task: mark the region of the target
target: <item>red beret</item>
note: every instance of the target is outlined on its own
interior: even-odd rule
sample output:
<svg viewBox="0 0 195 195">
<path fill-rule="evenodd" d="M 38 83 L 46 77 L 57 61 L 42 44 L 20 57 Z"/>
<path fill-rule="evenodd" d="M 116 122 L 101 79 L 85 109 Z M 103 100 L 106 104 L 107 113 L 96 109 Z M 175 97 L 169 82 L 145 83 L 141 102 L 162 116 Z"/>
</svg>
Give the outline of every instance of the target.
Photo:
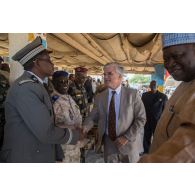
<svg viewBox="0 0 195 195">
<path fill-rule="evenodd" d="M 77 67 L 76 69 L 75 67 L 75 72 L 87 72 L 89 70 L 87 68 L 81 67 Z"/>
</svg>

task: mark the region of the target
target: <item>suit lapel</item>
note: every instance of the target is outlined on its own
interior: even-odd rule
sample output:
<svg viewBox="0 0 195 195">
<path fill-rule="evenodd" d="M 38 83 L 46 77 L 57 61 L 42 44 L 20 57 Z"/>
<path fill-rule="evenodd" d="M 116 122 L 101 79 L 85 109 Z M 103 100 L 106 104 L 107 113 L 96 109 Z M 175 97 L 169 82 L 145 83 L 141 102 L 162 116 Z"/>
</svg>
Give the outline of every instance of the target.
<svg viewBox="0 0 195 195">
<path fill-rule="evenodd" d="M 121 91 L 120 104 L 119 110 L 118 123 L 118 130 L 120 130 L 121 121 L 124 110 L 123 108 L 127 106 L 124 105 L 126 105 L 125 92 L 125 91 L 124 87 L 121 87 Z"/>
<path fill-rule="evenodd" d="M 103 92 L 105 94 L 102 95 L 103 99 L 102 102 L 104 113 L 106 113 L 107 116 L 108 101 L 108 97 L 109 93 L 108 89 Z"/>
</svg>

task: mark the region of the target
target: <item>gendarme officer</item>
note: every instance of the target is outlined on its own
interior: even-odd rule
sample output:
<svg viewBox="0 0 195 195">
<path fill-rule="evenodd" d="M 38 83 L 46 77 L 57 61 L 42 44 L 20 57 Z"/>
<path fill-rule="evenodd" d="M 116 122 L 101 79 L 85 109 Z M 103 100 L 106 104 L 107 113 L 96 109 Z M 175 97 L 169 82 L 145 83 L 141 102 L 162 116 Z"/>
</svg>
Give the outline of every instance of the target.
<svg viewBox="0 0 195 195">
<path fill-rule="evenodd" d="M 43 85 L 44 78 L 52 75 L 54 70 L 54 66 L 50 59 L 48 52 L 42 45 L 42 41 L 40 37 L 38 37 L 33 41 L 15 54 L 12 59 L 23 65 L 25 71 L 22 76 L 15 81 L 8 92 L 5 104 L 5 114 L 6 122 L 4 136 L 4 142 L 2 150 L 0 154 L 1 161 L 6 162 L 19 162 L 24 163 L 29 162 L 31 163 L 36 162 L 38 163 L 43 162 L 47 163 L 51 162 L 55 162 L 55 144 L 72 143 L 76 143 L 80 135 L 80 131 L 73 131 L 69 129 L 64 129 L 56 127 L 54 125 L 52 106 L 49 95 Z"/>
</svg>

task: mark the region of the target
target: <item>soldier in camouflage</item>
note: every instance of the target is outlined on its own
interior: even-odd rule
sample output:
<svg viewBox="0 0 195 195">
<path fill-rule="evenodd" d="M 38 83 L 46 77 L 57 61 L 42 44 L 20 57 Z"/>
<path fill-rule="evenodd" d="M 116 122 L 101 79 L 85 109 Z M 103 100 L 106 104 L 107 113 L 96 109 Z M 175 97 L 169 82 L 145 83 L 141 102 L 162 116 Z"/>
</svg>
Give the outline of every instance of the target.
<svg viewBox="0 0 195 195">
<path fill-rule="evenodd" d="M 55 118 L 55 122 L 56 126 L 63 128 L 66 128 L 73 129 L 81 127 L 82 123 L 82 116 L 81 116 L 79 107 L 75 102 L 71 96 L 67 94 L 68 86 L 69 82 L 68 77 L 68 73 L 64 71 L 57 71 L 53 74 L 52 81 L 54 88 L 53 92 L 51 95 L 53 106 Z M 79 163 L 80 161 L 80 144 L 72 145 L 68 144 L 68 145 L 63 144 L 62 147 L 64 153 L 64 157 L 63 162 L 70 163 Z"/>
<path fill-rule="evenodd" d="M 70 84 L 68 92 L 70 94 L 77 104 L 79 106 L 80 110 L 83 120 L 87 117 L 88 113 L 88 102 L 87 93 L 85 89 L 84 84 L 86 80 L 87 76 L 87 69 L 82 67 L 79 67 L 75 68 L 75 81 Z"/>
<path fill-rule="evenodd" d="M 87 93 L 85 89 L 84 84 L 86 80 L 87 76 L 87 69 L 82 67 L 78 67 L 76 68 L 75 69 L 75 80 L 70 84 L 68 92 L 70 94 L 77 104 L 79 106 L 82 117 L 83 122 L 84 120 L 88 115 L 88 100 Z M 85 161 L 85 149 L 83 148 L 81 148 L 81 162 L 84 163 Z"/>
</svg>

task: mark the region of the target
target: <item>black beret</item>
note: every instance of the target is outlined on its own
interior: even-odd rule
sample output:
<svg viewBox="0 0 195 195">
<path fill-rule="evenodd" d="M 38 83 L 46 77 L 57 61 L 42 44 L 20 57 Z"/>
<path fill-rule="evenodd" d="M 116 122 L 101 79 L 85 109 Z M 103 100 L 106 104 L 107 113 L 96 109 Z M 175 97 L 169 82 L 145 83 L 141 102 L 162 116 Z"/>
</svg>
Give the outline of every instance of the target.
<svg viewBox="0 0 195 195">
<path fill-rule="evenodd" d="M 55 79 L 61 76 L 66 77 L 68 77 L 68 72 L 64 71 L 58 71 L 54 72 L 54 73 L 52 77 L 54 79 Z"/>
</svg>

